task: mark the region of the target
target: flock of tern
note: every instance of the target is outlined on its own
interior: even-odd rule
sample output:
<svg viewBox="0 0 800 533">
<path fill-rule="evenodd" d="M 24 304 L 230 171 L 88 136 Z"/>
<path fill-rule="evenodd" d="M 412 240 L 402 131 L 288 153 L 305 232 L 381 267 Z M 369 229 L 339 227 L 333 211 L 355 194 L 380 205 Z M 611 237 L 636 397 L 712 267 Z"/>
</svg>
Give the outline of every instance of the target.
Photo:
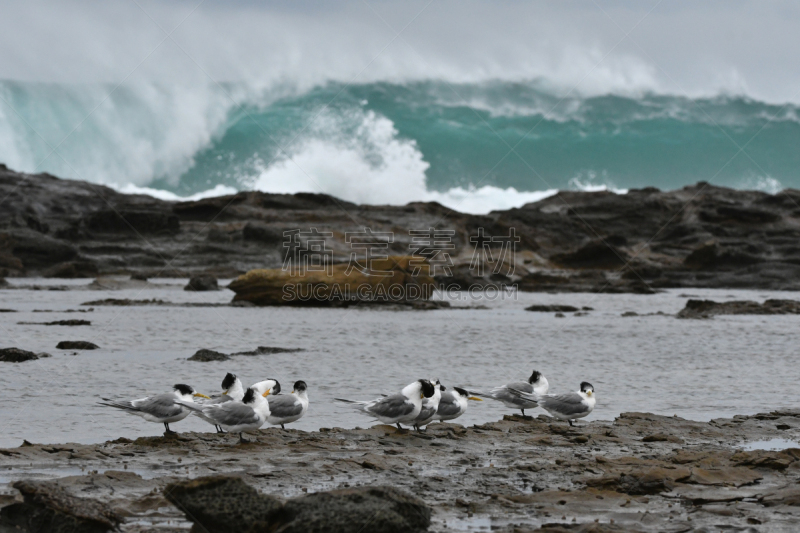
<svg viewBox="0 0 800 533">
<path fill-rule="evenodd" d="M 246 389 L 236 375 L 228 373 L 222 381 L 222 393 L 210 397 L 199 393 L 189 385 L 175 384 L 172 392 L 130 401 L 121 401 L 104 398 L 101 405 L 117 408 L 139 416 L 148 421 L 164 424 L 167 435 L 174 433 L 168 426 L 193 414 L 215 426 L 217 432 L 239 433 L 240 442 L 247 442 L 242 434 L 255 432 L 265 424 L 285 426 L 302 418 L 308 409 L 307 383 L 297 380 L 290 395 L 281 395 L 281 386 L 277 380 L 269 379 L 258 382 Z M 498 400 L 508 407 L 521 410 L 523 417 L 526 409 L 541 407 L 557 419 L 568 421 L 571 426 L 575 420 L 591 413 L 595 405 L 594 387 L 589 382 L 581 382 L 579 391 L 562 394 L 549 394 L 549 383 L 542 373 L 534 370 L 527 381 L 511 382 L 486 392 L 472 391 L 457 387 L 449 390 L 437 379 L 419 379 L 404 387 L 400 392 L 368 401 L 361 401 L 336 398 L 361 412 L 386 424 L 413 426 L 418 431 L 434 421 L 447 421 L 456 419 L 466 412 L 469 400 L 482 401 L 480 397 Z"/>
</svg>

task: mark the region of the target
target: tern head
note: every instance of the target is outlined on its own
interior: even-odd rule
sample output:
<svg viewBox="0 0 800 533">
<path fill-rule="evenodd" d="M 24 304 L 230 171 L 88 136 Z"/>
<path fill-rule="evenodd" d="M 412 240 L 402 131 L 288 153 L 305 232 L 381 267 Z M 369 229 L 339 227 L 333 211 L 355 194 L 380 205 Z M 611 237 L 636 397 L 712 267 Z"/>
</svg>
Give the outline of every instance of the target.
<svg viewBox="0 0 800 533">
<path fill-rule="evenodd" d="M 208 399 L 209 397 L 205 395 L 196 392 L 191 386 L 184 384 L 175 384 L 173 387 L 174 391 L 182 396 L 191 398 L 194 397 L 199 397 Z"/>
<path fill-rule="evenodd" d="M 434 387 L 440 390 L 441 391 L 446 391 L 446 386 L 442 385 L 439 378 L 435 378 L 430 380 Z"/>
<path fill-rule="evenodd" d="M 528 380 L 529 384 L 533 385 L 540 381 L 543 377 L 543 376 L 540 371 L 534 370 Z"/>
<path fill-rule="evenodd" d="M 244 396 L 241 403 L 248 404 L 254 404 L 261 395 L 253 387 L 249 387 L 246 391 Z"/>
<path fill-rule="evenodd" d="M 255 390 L 259 394 L 265 398 L 271 394 L 275 394 L 279 393 L 281 389 L 278 381 L 273 379 L 266 379 L 268 380 L 261 381 L 253 385 L 251 388 Z"/>
<path fill-rule="evenodd" d="M 417 381 L 421 384 L 421 395 L 425 398 L 429 398 L 433 396 L 435 392 L 435 387 L 429 380 L 425 379 L 421 379 Z"/>
<path fill-rule="evenodd" d="M 294 383 L 293 389 L 292 393 L 301 393 L 306 392 L 307 388 L 307 384 L 304 381 L 300 380 Z"/>
<path fill-rule="evenodd" d="M 221 387 L 225 394 L 227 394 L 237 381 L 237 376 L 231 373 L 227 373 L 225 377 L 222 382 Z"/>
<path fill-rule="evenodd" d="M 454 389 L 459 395 L 464 397 L 469 400 L 480 401 L 482 401 L 482 399 L 474 396 L 471 396 L 469 392 L 466 390 L 462 388 L 458 387 L 454 387 Z"/>
<path fill-rule="evenodd" d="M 580 391 L 584 393 L 588 396 L 590 397 L 594 394 L 594 389 L 593 385 L 587 382 L 582 382 L 580 385 Z"/>
</svg>

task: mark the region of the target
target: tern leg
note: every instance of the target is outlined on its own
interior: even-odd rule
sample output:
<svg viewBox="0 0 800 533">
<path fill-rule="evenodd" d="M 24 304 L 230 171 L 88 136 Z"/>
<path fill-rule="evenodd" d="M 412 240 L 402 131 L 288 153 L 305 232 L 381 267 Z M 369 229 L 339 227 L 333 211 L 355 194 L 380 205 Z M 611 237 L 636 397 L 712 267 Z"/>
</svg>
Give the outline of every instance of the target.
<svg viewBox="0 0 800 533">
<path fill-rule="evenodd" d="M 571 428 L 573 426 L 573 422 L 572 420 L 568 420 L 568 422 Z"/>
<path fill-rule="evenodd" d="M 247 443 L 251 442 L 245 439 L 244 440 L 243 434 L 244 433 L 240 432 L 240 444 Z"/>
<path fill-rule="evenodd" d="M 521 409 L 522 415 L 524 418 L 525 414 L 524 409 Z"/>
<path fill-rule="evenodd" d="M 281 424 L 281 428 L 284 429 L 285 429 L 285 428 L 284 424 Z"/>
<path fill-rule="evenodd" d="M 402 430 L 402 427 L 401 427 L 399 422 L 397 422 L 396 425 L 399 430 Z"/>
<path fill-rule="evenodd" d="M 170 429 L 168 423 L 165 422 L 164 425 L 166 430 L 165 433 L 167 435 L 173 434 L 177 433 L 171 430 Z"/>
</svg>

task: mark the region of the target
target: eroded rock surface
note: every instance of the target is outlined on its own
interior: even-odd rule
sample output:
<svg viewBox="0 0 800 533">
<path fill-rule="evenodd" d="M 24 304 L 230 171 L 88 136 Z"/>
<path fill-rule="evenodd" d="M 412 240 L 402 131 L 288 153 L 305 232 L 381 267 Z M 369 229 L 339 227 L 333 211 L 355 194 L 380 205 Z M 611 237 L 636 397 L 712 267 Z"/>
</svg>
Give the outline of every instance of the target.
<svg viewBox="0 0 800 533">
<path fill-rule="evenodd" d="M 717 302 L 710 300 L 701 300 L 689 299 L 686 304 L 685 308 L 677 314 L 677 318 L 708 318 L 714 315 L 769 315 L 792 314 L 800 314 L 800 302 L 795 300 L 775 299 L 770 299 L 762 303 L 747 300 L 740 301 Z"/>
<path fill-rule="evenodd" d="M 254 269 L 280 269 L 285 263 L 287 233 L 316 229 L 330 235 L 324 239 L 333 264 L 347 264 L 354 250 L 346 235 L 369 230 L 394 233 L 385 255 L 409 255 L 419 249 L 409 231 L 433 228 L 452 232 L 447 251 L 452 261 L 447 273 L 433 272 L 437 284 L 462 288 L 519 286 L 520 290 L 556 292 L 623 292 L 648 293 L 672 287 L 740 288 L 800 290 L 800 208 L 800 191 L 788 190 L 775 194 L 727 189 L 703 183 L 665 192 L 652 188 L 630 190 L 627 194 L 563 191 L 551 197 L 514 209 L 481 215 L 459 213 L 436 203 L 414 202 L 404 206 L 357 205 L 322 194 L 287 195 L 245 191 L 229 196 L 186 202 L 167 202 L 143 195 L 126 195 L 100 185 L 42 175 L 26 175 L 1 167 L 0 178 L 0 276 L 38 276 L 75 277 L 133 273 L 141 277 L 189 277 L 200 274 L 230 279 Z M 516 242 L 513 266 L 508 258 L 479 272 L 472 268 L 479 229 L 486 238 L 514 235 Z M 494 246 L 494 257 L 501 257 L 500 247 Z"/>
<path fill-rule="evenodd" d="M 262 429 L 250 444 L 239 444 L 237 434 L 185 433 L 175 436 L 122 439 L 94 445 L 28 445 L 0 451 L 0 468 L 10 480 L 62 474 L 57 484 L 72 495 L 100 500 L 126 519 L 121 530 L 141 532 L 168 525 L 176 531 L 189 529 L 180 506 L 197 505 L 210 512 L 213 502 L 191 494 L 202 476 L 234 476 L 241 480 L 226 490 L 247 492 L 243 501 L 293 502 L 292 506 L 309 503 L 308 512 L 327 497 L 316 493 L 342 490 L 342 499 L 366 498 L 363 491 L 389 486 L 423 501 L 431 510 L 431 531 L 445 531 L 487 528 L 504 533 L 527 531 L 751 531 L 797 531 L 800 526 L 800 449 L 793 448 L 800 439 L 800 409 L 700 422 L 645 413 L 625 413 L 612 422 L 598 421 L 570 426 L 543 415 L 534 418 L 509 415 L 498 421 L 467 428 L 451 423 L 432 423 L 426 433 L 406 432 L 380 424 L 364 430 L 331 428 L 313 432 L 274 428 Z M 776 440 L 785 444 L 782 450 L 743 449 L 747 442 Z M 171 504 L 168 487 L 175 482 L 186 489 L 178 506 Z M 352 512 L 340 512 L 344 521 Z M 0 499 L 0 505 L 14 502 Z"/>
<path fill-rule="evenodd" d="M 0 362 L 9 362 L 16 363 L 28 361 L 50 356 L 50 354 L 44 353 L 36 353 L 13 347 L 11 348 L 6 348 L 0 349 Z"/>
</svg>

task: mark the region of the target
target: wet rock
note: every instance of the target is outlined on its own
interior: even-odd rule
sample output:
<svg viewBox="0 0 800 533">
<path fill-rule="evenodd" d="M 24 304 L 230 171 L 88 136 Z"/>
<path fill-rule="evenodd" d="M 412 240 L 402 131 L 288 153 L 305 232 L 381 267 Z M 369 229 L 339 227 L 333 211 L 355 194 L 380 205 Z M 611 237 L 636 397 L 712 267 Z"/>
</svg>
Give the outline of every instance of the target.
<svg viewBox="0 0 800 533">
<path fill-rule="evenodd" d="M 627 253 L 617 248 L 613 244 L 603 241 L 592 241 L 571 252 L 553 255 L 550 260 L 559 265 L 571 268 L 584 269 L 608 269 L 621 268 L 628 262 L 629 258 Z"/>
<path fill-rule="evenodd" d="M 800 314 L 800 301 L 779 299 L 770 299 L 761 304 L 754 301 L 741 301 L 717 302 L 710 300 L 703 300 L 689 299 L 682 310 L 675 316 L 679 318 L 708 318 L 714 315 L 739 315 L 743 314 L 764 315 L 795 314 Z"/>
<path fill-rule="evenodd" d="M 5 288 L 9 286 L 9 284 L 5 278 L 4 277 L 0 277 L 0 288 Z"/>
<path fill-rule="evenodd" d="M 0 361 L 16 363 L 28 361 L 46 357 L 50 357 L 50 355 L 46 353 L 36 353 L 16 348 L 4 348 L 0 350 Z"/>
<path fill-rule="evenodd" d="M 195 524 L 193 531 L 206 531 L 210 533 L 235 533 L 264 530 L 274 523 L 274 517 L 283 508 L 283 503 L 280 499 L 260 493 L 238 477 L 226 476 L 209 476 L 167 485 L 163 492 L 165 497 L 182 512 Z"/>
<path fill-rule="evenodd" d="M 284 238 L 283 232 L 263 224 L 256 222 L 248 222 L 242 230 L 243 239 L 250 241 L 257 241 L 276 246 L 281 246 L 283 242 Z"/>
<path fill-rule="evenodd" d="M 49 278 L 95 278 L 99 273 L 97 265 L 89 261 L 71 261 L 58 264 L 51 267 L 44 271 L 43 276 Z"/>
<path fill-rule="evenodd" d="M 232 357 L 230 355 L 212 350 L 206 349 L 200 349 L 193 355 L 187 360 L 192 361 L 206 362 L 215 361 L 225 361 L 230 359 Z"/>
<path fill-rule="evenodd" d="M 383 486 L 350 488 L 318 493 L 287 501 L 276 525 L 281 533 L 303 533 L 310 532 L 343 533 L 353 533 L 361 531 L 370 531 L 378 533 L 410 533 L 426 531 L 430 525 L 431 509 L 420 499 L 393 487 Z"/>
<path fill-rule="evenodd" d="M 208 275 L 192 276 L 188 283 L 183 289 L 187 291 L 214 291 L 219 290 L 218 282 L 216 277 Z"/>
<path fill-rule="evenodd" d="M 66 320 L 61 320 L 48 322 L 36 323 L 26 323 L 28 324 L 32 324 L 52 326 L 90 326 L 92 321 L 77 319 L 68 319 Z"/>
<path fill-rule="evenodd" d="M 63 349 L 86 350 L 90 350 L 99 349 L 99 346 L 91 342 L 87 341 L 60 341 L 55 348 L 59 349 Z"/>
<path fill-rule="evenodd" d="M 651 495 L 671 491 L 678 481 L 689 479 L 691 471 L 685 468 L 671 468 L 655 467 L 642 469 L 633 469 L 619 473 L 609 474 L 599 478 L 591 478 L 586 480 L 587 486 L 609 489 L 632 495 Z"/>
<path fill-rule="evenodd" d="M 395 533 L 410 533 L 426 531 L 430 523 L 431 510 L 423 501 L 393 487 L 362 487 L 321 492 L 285 501 L 260 493 L 240 478 L 229 476 L 211 476 L 171 484 L 164 488 L 164 496 L 187 516 L 195 525 L 194 530 L 215 533 L 253 532 L 310 533 L 316 532 L 337 533 L 354 533 L 360 531 Z"/>
<path fill-rule="evenodd" d="M 116 529 L 122 522 L 122 518 L 107 505 L 97 500 L 75 497 L 54 482 L 16 481 L 12 486 L 20 491 L 24 499 L 23 503 L 16 503 L 0 509 L 0 524 L 31 533 L 100 533 Z"/>
<path fill-rule="evenodd" d="M 800 459 L 800 449 L 792 448 L 787 450 L 777 451 L 768 451 L 764 450 L 746 451 L 740 452 L 734 455 L 731 459 L 736 465 L 775 470 L 784 470 Z"/>
<path fill-rule="evenodd" d="M 130 279 L 133 280 L 147 282 L 148 278 L 146 274 L 144 273 L 132 273 Z"/>
<path fill-rule="evenodd" d="M 250 356 L 270 354 L 283 353 L 291 353 L 303 351 L 305 350 L 302 348 L 286 348 L 278 347 L 259 346 L 255 350 L 239 352 L 234 353 L 231 355 L 241 355 Z"/>
<path fill-rule="evenodd" d="M 636 312 L 630 311 L 626 311 L 621 314 L 622 317 L 635 317 L 640 315 Z"/>
<path fill-rule="evenodd" d="M 575 312 L 579 311 L 579 308 L 574 306 L 568 305 L 563 305 L 556 304 L 552 305 L 532 305 L 524 309 L 527 311 L 538 312 L 563 312 L 561 313 Z"/>
</svg>

